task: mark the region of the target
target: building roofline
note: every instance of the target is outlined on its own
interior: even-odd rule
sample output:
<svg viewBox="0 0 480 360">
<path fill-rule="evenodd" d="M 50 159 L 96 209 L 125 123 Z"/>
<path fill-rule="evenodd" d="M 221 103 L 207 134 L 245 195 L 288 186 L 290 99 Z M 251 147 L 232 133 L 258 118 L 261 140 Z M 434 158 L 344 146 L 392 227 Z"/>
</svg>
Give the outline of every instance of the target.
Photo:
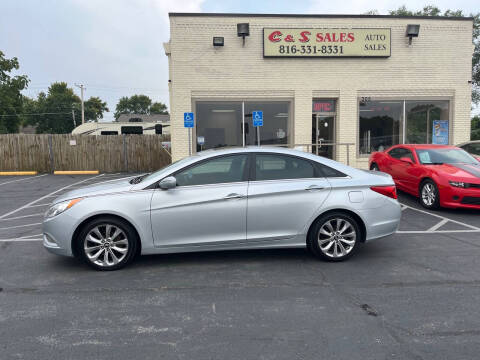
<svg viewBox="0 0 480 360">
<path fill-rule="evenodd" d="M 460 20 L 473 21 L 473 17 L 459 17 L 437 16 L 411 16 L 389 15 L 369 15 L 337 14 L 270 14 L 262 13 L 264 14 L 252 13 L 194 13 L 170 12 L 168 17 L 275 17 L 298 18 L 381 18 L 404 19 L 417 19 L 440 20 Z"/>
</svg>

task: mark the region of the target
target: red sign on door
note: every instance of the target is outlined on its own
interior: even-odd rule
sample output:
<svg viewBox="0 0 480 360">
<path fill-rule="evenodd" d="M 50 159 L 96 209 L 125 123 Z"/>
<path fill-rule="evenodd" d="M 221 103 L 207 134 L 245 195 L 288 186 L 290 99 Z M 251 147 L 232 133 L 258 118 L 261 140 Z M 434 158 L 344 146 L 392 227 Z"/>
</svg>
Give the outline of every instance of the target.
<svg viewBox="0 0 480 360">
<path fill-rule="evenodd" d="M 313 100 L 313 104 L 312 109 L 313 112 L 335 112 L 335 100 Z"/>
</svg>

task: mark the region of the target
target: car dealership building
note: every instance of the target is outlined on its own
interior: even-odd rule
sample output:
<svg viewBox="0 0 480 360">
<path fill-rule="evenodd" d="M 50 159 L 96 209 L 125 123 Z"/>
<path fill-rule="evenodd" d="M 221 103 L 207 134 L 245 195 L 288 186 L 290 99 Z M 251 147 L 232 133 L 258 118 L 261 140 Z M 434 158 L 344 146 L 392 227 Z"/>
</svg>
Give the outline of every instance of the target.
<svg viewBox="0 0 480 360">
<path fill-rule="evenodd" d="M 300 15 L 207 14 L 170 13 L 170 42 L 163 44 L 169 60 L 169 80 L 173 161 L 201 150 L 227 146 L 270 145 L 288 146 L 314 152 L 357 167 L 366 167 L 369 153 L 400 143 L 460 143 L 470 139 L 472 32 L 473 20 L 469 18 L 372 16 L 368 15 Z M 194 128 L 185 128 L 184 113 L 194 112 Z"/>
</svg>

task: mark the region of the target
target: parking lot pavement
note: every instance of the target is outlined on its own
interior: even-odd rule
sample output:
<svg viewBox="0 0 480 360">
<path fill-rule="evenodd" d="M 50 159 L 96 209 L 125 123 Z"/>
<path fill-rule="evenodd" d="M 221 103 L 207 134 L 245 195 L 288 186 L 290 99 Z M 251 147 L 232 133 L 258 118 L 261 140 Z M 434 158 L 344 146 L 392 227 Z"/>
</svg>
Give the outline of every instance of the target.
<svg viewBox="0 0 480 360">
<path fill-rule="evenodd" d="M 132 359 L 320 359 L 475 359 L 480 349 L 480 314 L 477 309 L 480 297 L 480 213 L 454 210 L 425 211 L 413 197 L 403 194 L 398 198 L 403 205 L 400 231 L 391 237 L 365 244 L 354 257 L 343 263 L 318 262 L 302 249 L 179 254 L 142 257 L 123 271 L 101 273 L 92 271 L 77 260 L 53 256 L 42 249 L 40 238 L 43 213 L 55 196 L 77 187 L 124 177 L 125 173 L 99 176 L 46 176 L 29 178 L 0 178 L 0 359 L 28 358 L 43 359 Z"/>
</svg>

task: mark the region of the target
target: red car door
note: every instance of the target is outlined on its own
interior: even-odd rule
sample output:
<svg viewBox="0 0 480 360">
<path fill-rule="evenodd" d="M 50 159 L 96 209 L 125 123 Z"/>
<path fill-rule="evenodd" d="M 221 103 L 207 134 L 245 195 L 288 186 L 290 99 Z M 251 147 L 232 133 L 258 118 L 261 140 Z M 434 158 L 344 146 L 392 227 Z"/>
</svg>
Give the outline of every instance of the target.
<svg viewBox="0 0 480 360">
<path fill-rule="evenodd" d="M 398 180 L 398 182 L 401 186 L 403 190 L 411 193 L 416 194 L 417 184 L 421 169 L 414 156 L 411 150 L 404 148 L 398 148 L 402 150 L 399 155 L 400 157 L 399 159 L 395 159 L 394 171 Z M 411 162 L 407 161 L 408 158 Z"/>
</svg>

